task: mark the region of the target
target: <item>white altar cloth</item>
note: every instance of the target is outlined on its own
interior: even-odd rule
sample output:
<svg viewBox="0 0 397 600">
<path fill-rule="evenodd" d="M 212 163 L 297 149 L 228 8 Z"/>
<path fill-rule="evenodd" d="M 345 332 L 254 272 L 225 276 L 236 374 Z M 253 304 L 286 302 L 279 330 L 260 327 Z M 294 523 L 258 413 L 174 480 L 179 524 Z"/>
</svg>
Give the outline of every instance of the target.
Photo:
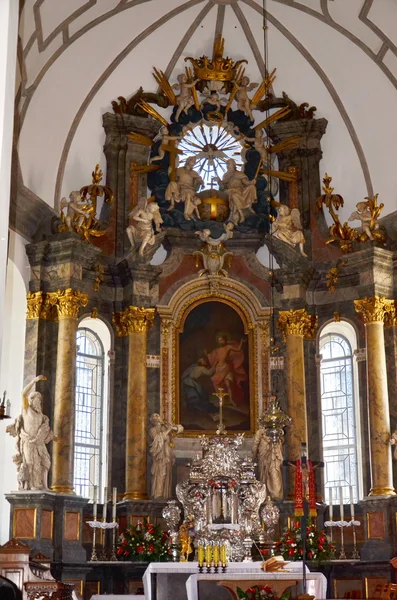
<svg viewBox="0 0 397 600">
<path fill-rule="evenodd" d="M 219 581 L 247 579 L 251 582 L 254 580 L 266 580 L 266 582 L 273 580 L 296 580 L 301 583 L 303 579 L 302 569 L 290 569 L 290 572 L 265 572 L 261 571 L 261 573 L 253 572 L 243 573 L 231 572 L 228 570 L 224 573 L 211 574 L 201 573 L 196 573 L 191 575 L 186 582 L 187 596 L 188 600 L 198 600 L 199 596 L 198 591 L 198 582 L 203 580 L 210 581 Z M 325 577 L 322 573 L 307 573 L 306 577 L 307 583 L 307 593 L 311 595 L 315 596 L 316 600 L 325 600 L 327 591 L 327 581 Z"/>
<path fill-rule="evenodd" d="M 152 593 L 153 585 L 153 576 L 159 574 L 171 575 L 171 573 L 186 574 L 187 577 L 198 574 L 198 562 L 154 562 L 149 564 L 143 576 L 143 581 L 145 596 L 145 600 L 156 600 Z M 249 562 L 228 563 L 225 575 L 230 573 L 247 574 L 255 574 L 262 578 L 266 574 L 260 569 L 261 561 Z M 300 573 L 301 578 L 303 577 L 302 570 L 302 563 L 298 561 L 288 563 L 285 568 L 289 571 L 293 573 L 293 577 L 299 579 L 294 575 Z M 318 595 L 315 600 L 326 598 L 326 595 Z M 326 580 L 323 575 L 325 583 L 325 591 L 326 589 Z M 309 575 L 309 570 L 307 566 L 306 571 Z M 291 577 L 291 573 L 284 574 Z"/>
</svg>

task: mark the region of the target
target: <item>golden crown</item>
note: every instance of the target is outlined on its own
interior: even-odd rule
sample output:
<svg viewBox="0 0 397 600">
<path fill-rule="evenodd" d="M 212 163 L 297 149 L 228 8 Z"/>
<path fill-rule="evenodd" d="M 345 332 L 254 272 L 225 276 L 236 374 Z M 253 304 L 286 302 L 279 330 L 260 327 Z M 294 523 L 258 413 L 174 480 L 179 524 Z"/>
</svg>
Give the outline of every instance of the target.
<svg viewBox="0 0 397 600">
<path fill-rule="evenodd" d="M 213 55 L 212 60 L 205 55 L 197 59 L 190 57 L 186 57 L 184 61 L 190 61 L 193 67 L 195 77 L 202 80 L 232 81 L 242 76 L 240 65 L 243 63 L 247 63 L 246 59 L 235 62 L 231 58 L 223 56 L 224 48 L 224 40 L 220 34 L 214 41 Z"/>
</svg>

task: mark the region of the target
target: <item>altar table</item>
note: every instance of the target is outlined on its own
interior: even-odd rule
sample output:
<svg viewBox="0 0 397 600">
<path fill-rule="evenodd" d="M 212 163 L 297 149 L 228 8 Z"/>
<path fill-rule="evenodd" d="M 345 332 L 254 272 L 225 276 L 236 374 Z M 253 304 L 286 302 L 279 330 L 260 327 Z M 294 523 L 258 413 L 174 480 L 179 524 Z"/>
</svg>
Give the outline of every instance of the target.
<svg viewBox="0 0 397 600">
<path fill-rule="evenodd" d="M 177 562 L 175 563 L 150 563 L 143 576 L 143 580 L 145 595 L 145 600 L 187 600 L 191 600 L 190 593 L 197 599 L 197 592 L 193 592 L 193 586 L 197 590 L 197 579 L 192 579 L 189 584 L 189 591 L 185 588 L 190 576 L 205 576 L 198 573 L 198 562 Z M 219 573 L 214 577 L 223 580 L 232 573 L 240 575 L 239 579 L 251 580 L 251 574 L 254 578 L 266 580 L 270 574 L 263 572 L 260 568 L 260 562 L 247 562 L 243 563 L 229 563 L 225 574 Z M 286 567 L 290 573 L 283 573 L 290 579 L 301 581 L 303 577 L 301 562 L 290 562 Z M 323 575 L 316 573 L 310 573 L 306 566 L 307 577 L 311 576 L 323 582 L 323 587 L 319 586 L 316 599 L 322 600 L 326 598 L 326 580 Z M 230 594 L 225 590 L 225 595 L 230 599 Z"/>
<path fill-rule="evenodd" d="M 289 572 L 268 573 L 264 572 L 259 573 L 253 572 L 243 573 L 229 572 L 213 574 L 199 573 L 193 574 L 187 579 L 186 586 L 188 600 L 199 600 L 199 582 L 213 582 L 223 587 L 231 590 L 237 599 L 236 587 L 239 587 L 244 590 L 258 584 L 263 585 L 269 585 L 277 596 L 279 596 L 290 587 L 294 586 L 296 588 L 291 590 L 294 597 L 303 592 L 302 582 L 303 576 L 302 571 L 292 570 Z M 325 600 L 327 591 L 327 581 L 324 575 L 320 573 L 307 573 L 306 576 L 308 594 L 315 596 L 316 600 Z M 212 586 L 212 596 L 220 597 L 221 588 L 215 588 Z"/>
</svg>

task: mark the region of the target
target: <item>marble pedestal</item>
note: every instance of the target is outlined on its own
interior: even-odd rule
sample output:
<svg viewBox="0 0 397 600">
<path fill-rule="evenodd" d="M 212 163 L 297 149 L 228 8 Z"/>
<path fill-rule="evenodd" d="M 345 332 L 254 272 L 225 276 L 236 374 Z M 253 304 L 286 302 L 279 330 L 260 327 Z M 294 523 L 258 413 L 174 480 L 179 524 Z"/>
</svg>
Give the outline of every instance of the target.
<svg viewBox="0 0 397 600">
<path fill-rule="evenodd" d="M 371 496 L 363 499 L 359 503 L 363 510 L 364 518 L 365 542 L 361 550 L 361 560 L 367 561 L 374 560 L 389 560 L 397 554 L 397 497 L 381 497 Z"/>
<path fill-rule="evenodd" d="M 86 561 L 86 552 L 82 545 L 83 510 L 89 500 L 79 496 L 57 494 L 50 491 L 19 491 L 5 495 L 11 506 L 10 538 L 15 538 L 27 544 L 35 551 L 45 554 L 51 561 L 80 563 Z"/>
</svg>

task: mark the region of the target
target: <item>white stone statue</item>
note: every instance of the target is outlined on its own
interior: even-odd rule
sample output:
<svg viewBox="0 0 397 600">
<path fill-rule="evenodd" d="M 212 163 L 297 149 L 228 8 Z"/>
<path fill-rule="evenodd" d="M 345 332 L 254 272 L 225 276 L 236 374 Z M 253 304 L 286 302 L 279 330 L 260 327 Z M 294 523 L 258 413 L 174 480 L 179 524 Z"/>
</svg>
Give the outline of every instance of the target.
<svg viewBox="0 0 397 600">
<path fill-rule="evenodd" d="M 296 208 L 290 210 L 288 206 L 281 204 L 278 208 L 278 214 L 277 218 L 273 224 L 273 228 L 272 233 L 274 237 L 284 242 L 293 247 L 299 244 L 299 249 L 302 256 L 307 257 L 307 255 L 304 251 L 304 246 L 305 240 L 300 219 L 300 211 Z"/>
<path fill-rule="evenodd" d="M 252 204 L 257 201 L 256 180 L 250 180 L 244 172 L 238 170 L 234 159 L 227 160 L 227 170 L 222 179 L 218 178 L 220 189 L 225 191 L 228 195 L 229 205 L 231 212 L 231 219 L 235 225 L 243 222 L 246 218 L 244 212 L 245 209 L 254 214 L 255 214 L 252 208 Z"/>
<path fill-rule="evenodd" d="M 356 204 L 356 209 L 350 216 L 348 220 L 349 222 L 357 220 L 361 221 L 362 232 L 366 234 L 370 241 L 374 239 L 373 231 L 379 230 L 379 224 L 376 218 L 374 218 L 374 214 L 369 201 L 361 201 Z"/>
<path fill-rule="evenodd" d="M 253 458 L 258 462 L 258 468 L 259 480 L 266 485 L 267 491 L 272 499 L 282 499 L 283 495 L 282 470 L 283 456 L 282 446 L 283 441 L 281 440 L 274 442 L 267 436 L 264 428 L 260 427 L 255 434 L 253 442 L 252 451 Z"/>
<path fill-rule="evenodd" d="M 156 233 L 160 232 L 163 221 L 160 213 L 158 204 L 155 202 L 150 202 L 143 196 L 138 202 L 136 207 L 128 214 L 132 219 L 132 223 L 126 230 L 131 246 L 135 248 L 139 246 L 138 254 L 143 257 L 146 245 L 153 245 L 155 241 L 155 233 L 153 230 L 153 222 L 154 224 Z"/>
<path fill-rule="evenodd" d="M 197 79 L 190 83 L 188 83 L 187 76 L 184 74 L 179 74 L 177 78 L 178 83 L 173 85 L 172 87 L 180 90 L 180 94 L 176 96 L 176 103 L 178 107 L 175 117 L 175 121 L 179 123 L 179 118 L 183 111 L 186 115 L 189 109 L 193 106 L 195 102 L 192 91 L 199 79 Z"/>
<path fill-rule="evenodd" d="M 390 445 L 393 446 L 394 446 L 394 450 L 393 455 L 396 460 L 397 460 L 397 429 L 391 434 L 390 439 Z"/>
<path fill-rule="evenodd" d="M 83 200 L 79 191 L 72 191 L 69 196 L 69 202 L 64 196 L 61 200 L 60 204 L 61 218 L 66 225 L 68 231 L 80 231 L 83 225 L 93 211 L 94 209 L 92 203 L 88 200 Z M 67 211 L 64 211 L 65 207 Z"/>
<path fill-rule="evenodd" d="M 152 459 L 151 475 L 152 473 L 151 498 L 160 498 L 167 499 L 172 496 L 172 468 L 175 461 L 175 458 L 172 446 L 171 432 L 182 433 L 184 428 L 180 424 L 175 425 L 164 422 L 159 414 L 155 413 L 151 415 L 150 422 L 152 426 L 149 431 L 152 442 L 150 446 L 150 452 Z"/>
<path fill-rule="evenodd" d="M 173 141 L 181 140 L 180 136 L 170 135 L 169 132 L 168 127 L 162 126 L 159 133 L 156 137 L 155 141 L 158 141 L 158 138 L 162 140 L 158 150 L 158 154 L 150 159 L 150 163 L 162 160 L 165 155 L 165 151 L 164 146 L 169 145 Z"/>
<path fill-rule="evenodd" d="M 196 162 L 196 157 L 188 157 L 184 166 L 177 168 L 176 173 L 176 181 L 169 183 L 166 190 L 165 199 L 170 202 L 169 210 L 173 209 L 176 202 L 180 201 L 184 203 L 184 216 L 186 220 L 191 220 L 194 216 L 199 219 L 200 217 L 197 207 L 201 204 L 201 200 L 196 193 L 201 186 L 204 186 L 204 182 L 201 176 L 193 168 Z"/>
<path fill-rule="evenodd" d="M 252 110 L 254 107 L 249 97 L 248 96 L 248 92 L 258 87 L 258 83 L 250 83 L 250 79 L 246 76 L 243 76 L 239 84 L 235 84 L 237 88 L 237 90 L 235 98 L 237 102 L 238 109 L 242 111 L 249 117 L 251 121 L 254 121 Z"/>
<path fill-rule="evenodd" d="M 15 420 L 13 424 L 6 428 L 7 433 L 17 438 L 16 446 L 17 452 L 13 459 L 18 469 L 18 475 L 19 489 L 26 490 L 42 490 L 48 489 L 48 474 L 51 463 L 50 458 L 46 445 L 55 438 L 49 424 L 49 418 L 42 413 L 42 395 L 36 391 L 29 393 L 37 381 L 46 381 L 46 376 L 40 375 L 25 387 L 22 393 L 22 412 Z"/>
</svg>

